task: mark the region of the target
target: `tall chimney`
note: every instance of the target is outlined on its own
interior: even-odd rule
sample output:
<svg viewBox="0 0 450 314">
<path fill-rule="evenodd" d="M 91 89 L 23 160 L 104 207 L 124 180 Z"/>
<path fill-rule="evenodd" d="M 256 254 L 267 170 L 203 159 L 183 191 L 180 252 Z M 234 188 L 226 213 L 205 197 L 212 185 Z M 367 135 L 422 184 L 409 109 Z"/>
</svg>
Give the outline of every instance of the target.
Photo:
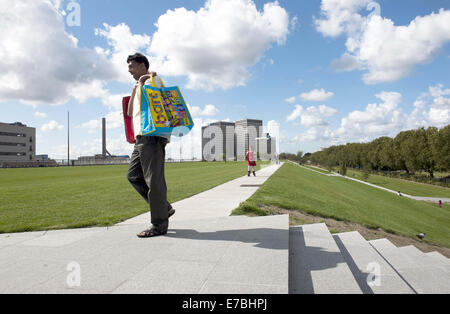
<svg viewBox="0 0 450 314">
<path fill-rule="evenodd" d="M 102 154 L 105 158 L 107 153 L 106 146 L 106 119 L 104 118 L 102 118 Z"/>
</svg>

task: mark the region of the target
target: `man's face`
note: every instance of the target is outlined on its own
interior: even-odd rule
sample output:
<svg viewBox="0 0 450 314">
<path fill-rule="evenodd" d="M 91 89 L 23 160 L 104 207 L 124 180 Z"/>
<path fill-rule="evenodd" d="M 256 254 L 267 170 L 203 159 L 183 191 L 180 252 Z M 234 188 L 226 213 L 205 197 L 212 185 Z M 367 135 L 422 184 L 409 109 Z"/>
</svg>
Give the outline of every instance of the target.
<svg viewBox="0 0 450 314">
<path fill-rule="evenodd" d="M 138 63 L 134 60 L 128 63 L 128 70 L 135 80 L 138 81 L 140 77 L 148 73 L 147 72 L 147 71 L 144 63 Z"/>
</svg>

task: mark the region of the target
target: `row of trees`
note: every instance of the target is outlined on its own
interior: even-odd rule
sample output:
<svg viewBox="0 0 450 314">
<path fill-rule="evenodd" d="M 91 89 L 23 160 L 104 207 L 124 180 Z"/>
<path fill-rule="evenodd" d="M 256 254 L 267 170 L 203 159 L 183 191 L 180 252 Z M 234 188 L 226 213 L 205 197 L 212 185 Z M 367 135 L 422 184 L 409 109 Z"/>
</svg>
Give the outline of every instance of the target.
<svg viewBox="0 0 450 314">
<path fill-rule="evenodd" d="M 427 171 L 432 179 L 435 171 L 446 171 L 450 170 L 450 124 L 440 130 L 436 127 L 422 128 L 400 132 L 395 138 L 383 137 L 376 139 L 369 143 L 349 143 L 345 145 L 333 146 L 311 154 L 308 159 L 312 162 L 325 166 L 329 168 L 337 166 L 344 167 L 350 167 L 368 170 L 368 171 L 377 170 L 395 171 L 402 170 L 409 174 L 419 171 Z"/>
<path fill-rule="evenodd" d="M 279 155 L 279 159 L 282 160 L 290 160 L 294 162 L 302 162 L 305 156 L 310 156 L 311 154 L 309 153 L 304 156 L 302 151 L 298 151 L 297 154 L 287 153 L 280 153 Z"/>
</svg>

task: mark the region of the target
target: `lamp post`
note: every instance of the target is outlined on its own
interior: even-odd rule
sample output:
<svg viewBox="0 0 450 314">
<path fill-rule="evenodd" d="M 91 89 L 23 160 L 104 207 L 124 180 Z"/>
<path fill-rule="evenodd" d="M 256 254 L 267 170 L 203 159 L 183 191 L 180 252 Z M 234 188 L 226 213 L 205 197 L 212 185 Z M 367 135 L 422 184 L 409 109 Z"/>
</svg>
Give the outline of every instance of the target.
<svg viewBox="0 0 450 314">
<path fill-rule="evenodd" d="M 67 156 L 68 166 L 70 166 L 70 124 L 69 126 L 70 119 L 69 112 L 68 110 L 67 122 L 68 121 L 67 123 L 68 127 L 67 142 L 68 142 L 67 147 L 68 151 L 67 149 Z"/>
</svg>

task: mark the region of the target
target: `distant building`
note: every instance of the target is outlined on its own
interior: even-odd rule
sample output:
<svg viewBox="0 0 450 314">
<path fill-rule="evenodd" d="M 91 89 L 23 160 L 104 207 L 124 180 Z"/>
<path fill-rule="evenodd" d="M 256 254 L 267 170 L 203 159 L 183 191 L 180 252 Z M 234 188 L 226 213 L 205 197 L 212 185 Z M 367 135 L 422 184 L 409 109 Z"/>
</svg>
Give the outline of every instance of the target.
<svg viewBox="0 0 450 314">
<path fill-rule="evenodd" d="M 49 159 L 49 158 L 48 154 L 43 154 L 39 155 L 36 155 L 36 160 L 39 161 L 48 161 Z"/>
<path fill-rule="evenodd" d="M 103 156 L 103 154 L 97 154 L 93 156 L 82 156 L 77 159 L 78 160 L 72 160 L 72 166 L 82 166 L 103 165 L 108 165 L 127 164 L 130 162 L 130 158 L 128 155 L 116 156 Z"/>
<path fill-rule="evenodd" d="M 276 139 L 275 137 L 271 137 L 269 133 L 265 133 L 262 137 L 258 138 L 256 138 L 257 144 L 257 151 L 259 155 L 259 157 L 263 160 L 267 160 L 272 159 L 274 158 L 274 154 L 276 154 Z"/>
<path fill-rule="evenodd" d="M 36 152 L 36 129 L 25 125 L 19 122 L 14 123 L 0 123 L 0 162 L 15 163 L 28 163 L 36 161 L 35 150 Z"/>
<path fill-rule="evenodd" d="M 262 120 L 249 119 L 245 119 L 234 122 L 236 123 L 222 121 L 209 124 L 208 126 L 202 127 L 202 158 L 209 161 L 214 160 L 222 160 L 226 157 L 227 160 L 244 160 L 246 154 L 250 147 L 252 147 L 254 151 L 258 150 L 258 143 L 257 138 L 262 137 L 263 124 Z M 268 139 L 270 147 L 269 150 L 273 150 L 271 139 Z M 223 136 L 221 140 L 219 139 L 214 140 L 218 136 Z M 263 144 L 267 146 L 267 140 Z"/>
<path fill-rule="evenodd" d="M 234 160 L 235 152 L 235 123 L 220 121 L 209 124 L 208 126 L 202 127 L 202 154 L 205 154 L 202 159 L 209 160 L 224 160 L 226 157 L 226 160 Z M 217 136 L 216 131 L 220 129 L 222 136 L 222 140 L 215 142 L 215 145 L 210 148 L 206 146 L 211 140 Z M 210 128 L 207 131 L 206 128 Z"/>
</svg>

